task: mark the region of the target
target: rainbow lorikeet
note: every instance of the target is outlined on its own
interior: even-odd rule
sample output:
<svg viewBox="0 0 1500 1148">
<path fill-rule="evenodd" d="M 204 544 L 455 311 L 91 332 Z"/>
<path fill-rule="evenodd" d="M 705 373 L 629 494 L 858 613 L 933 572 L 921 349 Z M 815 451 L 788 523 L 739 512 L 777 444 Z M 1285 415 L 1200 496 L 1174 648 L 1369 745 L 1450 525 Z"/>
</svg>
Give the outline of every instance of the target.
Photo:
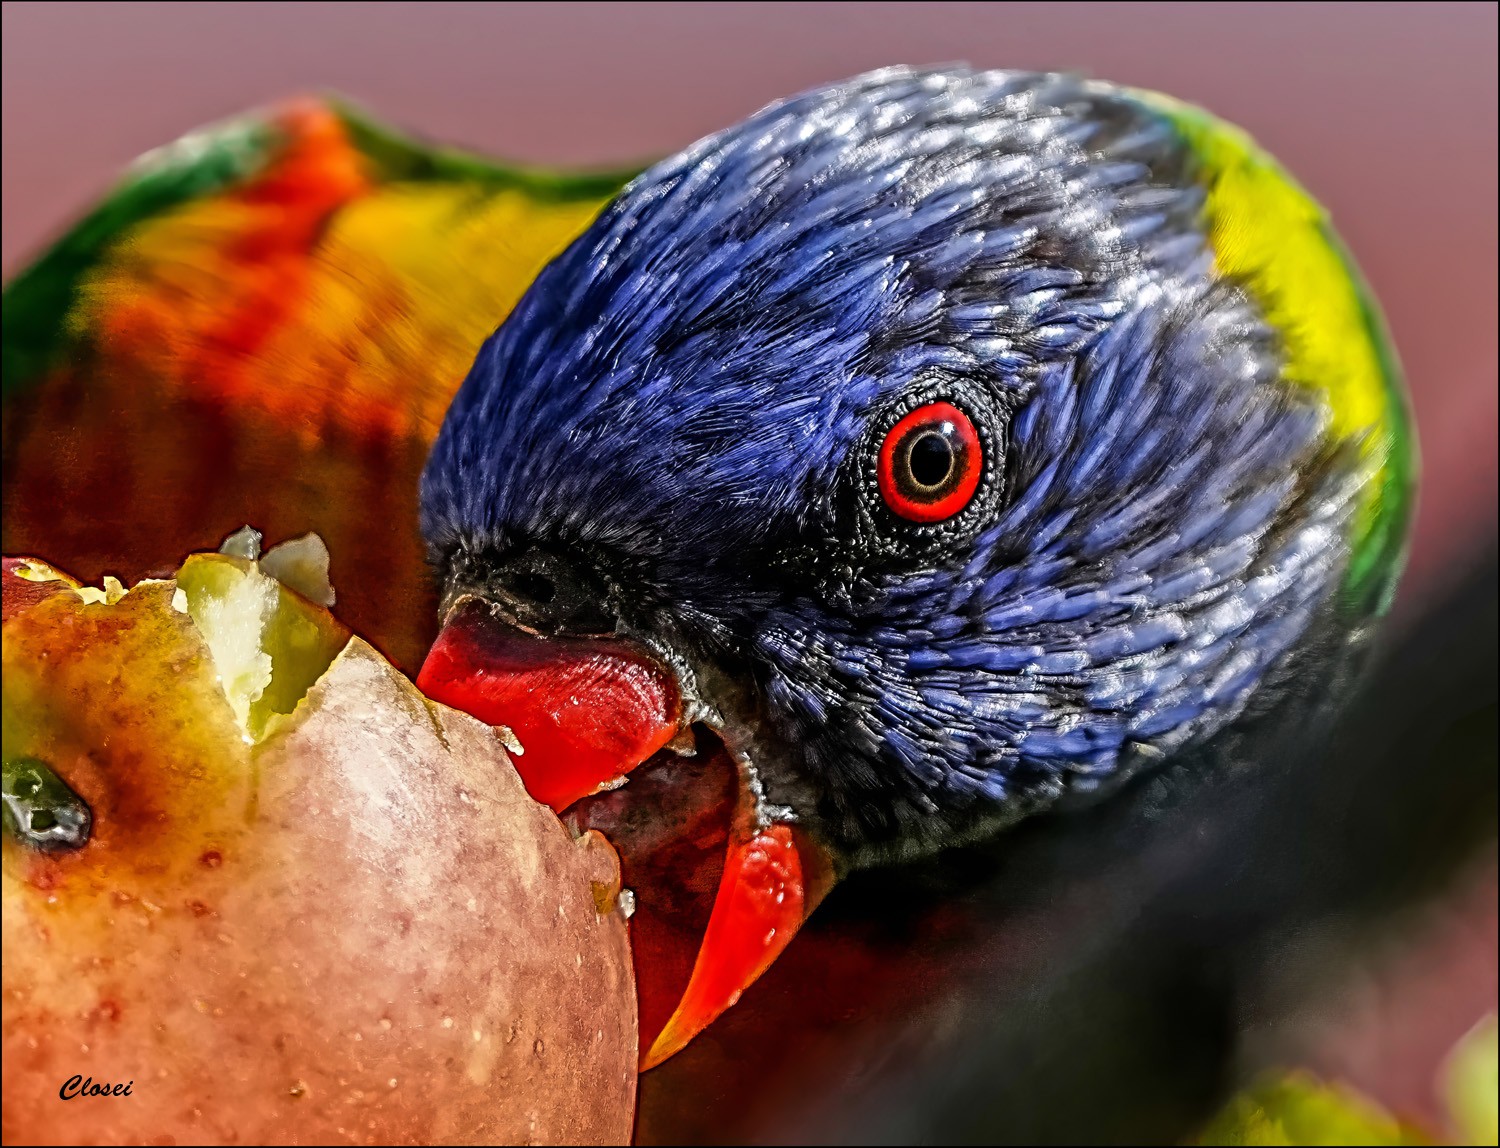
<svg viewBox="0 0 1500 1148">
<path fill-rule="evenodd" d="M 832 876 L 988 837 L 1035 812 L 1100 796 L 1167 761 L 1224 752 L 1239 721 L 1287 696 L 1328 693 L 1390 595 L 1401 550 L 1410 466 L 1401 387 L 1371 304 L 1320 211 L 1280 170 L 1232 130 L 1168 100 L 1062 77 L 999 72 L 890 70 L 788 99 L 646 171 L 548 268 L 483 348 L 449 410 L 423 476 L 422 523 L 443 583 L 445 626 L 419 680 L 436 697 L 517 729 L 533 794 L 616 832 L 640 801 L 675 808 L 671 787 L 609 789 L 637 767 L 673 773 L 673 742 L 733 759 L 740 792 L 716 900 L 691 977 L 644 1063 L 667 1058 L 733 1001 L 788 942 Z"/>
<path fill-rule="evenodd" d="M 161 154 L 6 291 L 5 551 L 46 554 L 81 575 L 143 573 L 249 519 L 278 537 L 318 528 L 334 552 L 342 613 L 442 699 L 513 730 L 525 751 L 514 759 L 534 796 L 616 840 L 634 889 L 646 1065 L 672 1057 L 771 965 L 824 893 L 842 877 L 1064 831 L 1144 792 L 1145 779 L 1231 773 L 1263 756 L 1267 727 L 1319 740 L 1394 590 L 1405 542 L 1414 459 L 1399 374 L 1373 302 L 1318 205 L 1245 136 L 1199 111 L 1152 94 L 1052 74 L 890 69 L 785 100 L 637 175 L 565 178 L 414 145 L 345 109 L 310 103 L 230 126 Z M 112 532 L 73 508 L 107 499 Z"/>
</svg>

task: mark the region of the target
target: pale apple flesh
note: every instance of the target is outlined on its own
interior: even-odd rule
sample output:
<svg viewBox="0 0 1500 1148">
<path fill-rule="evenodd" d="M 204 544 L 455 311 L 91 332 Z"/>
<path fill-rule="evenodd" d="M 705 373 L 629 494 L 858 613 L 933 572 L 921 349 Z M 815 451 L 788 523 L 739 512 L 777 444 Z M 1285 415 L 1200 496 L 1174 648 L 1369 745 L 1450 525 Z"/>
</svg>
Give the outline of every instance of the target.
<svg viewBox="0 0 1500 1148">
<path fill-rule="evenodd" d="M 3 848 L 4 1139 L 8 1143 L 194 1142 L 619 1143 L 629 1140 L 636 1079 L 636 1001 L 615 855 L 597 833 L 576 837 L 525 793 L 493 729 L 426 699 L 375 651 L 307 600 L 266 577 L 253 559 L 196 555 L 174 580 L 88 593 L 39 563 L 5 565 L 4 760 L 43 762 L 88 808 L 92 822 L 82 847 L 43 852 L 7 831 Z"/>
</svg>

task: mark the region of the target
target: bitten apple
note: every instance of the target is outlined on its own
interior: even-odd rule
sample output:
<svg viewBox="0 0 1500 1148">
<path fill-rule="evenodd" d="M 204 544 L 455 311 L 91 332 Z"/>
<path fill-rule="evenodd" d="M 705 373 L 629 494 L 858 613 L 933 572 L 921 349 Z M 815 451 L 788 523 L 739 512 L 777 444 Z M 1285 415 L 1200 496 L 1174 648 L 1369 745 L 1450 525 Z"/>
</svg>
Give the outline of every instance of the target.
<svg viewBox="0 0 1500 1148">
<path fill-rule="evenodd" d="M 268 576 L 254 556 L 194 555 L 173 580 L 83 588 L 37 561 L 5 562 L 3 940 L 4 1139 L 8 1143 L 622 1143 L 630 1137 L 636 1077 L 636 1003 L 614 851 L 595 833 L 576 838 L 524 791 L 495 730 L 425 698 L 378 653 L 306 598 Z"/>
</svg>

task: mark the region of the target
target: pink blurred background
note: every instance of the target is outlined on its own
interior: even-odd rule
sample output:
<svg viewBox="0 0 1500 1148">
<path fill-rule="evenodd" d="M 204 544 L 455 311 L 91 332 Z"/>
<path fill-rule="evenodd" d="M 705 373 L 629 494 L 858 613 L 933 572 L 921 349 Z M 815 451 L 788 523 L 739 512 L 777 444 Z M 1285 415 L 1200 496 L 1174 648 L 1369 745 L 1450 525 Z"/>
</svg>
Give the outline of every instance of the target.
<svg viewBox="0 0 1500 1148">
<path fill-rule="evenodd" d="M 1423 455 L 1423 490 L 1402 615 L 1454 577 L 1495 532 L 1497 433 L 1497 7 L 1491 4 L 1065 4 L 644 4 L 634 5 L 6 3 L 3 10 L 3 267 L 7 276 L 97 197 L 130 159 L 199 125 L 299 91 L 336 90 L 413 132 L 502 157 L 561 165 L 616 165 L 666 154 L 784 94 L 884 64 L 963 61 L 986 66 L 1071 70 L 1173 93 L 1245 126 L 1326 203 L 1384 305 L 1409 376 Z M 1465 1026 L 1495 1004 L 1494 857 L 1436 926 L 1419 961 L 1405 956 L 1352 991 L 1347 1022 L 1309 1037 L 1309 1059 L 1340 1070 L 1403 1107 L 1425 1107 L 1423 1074 Z"/>
</svg>

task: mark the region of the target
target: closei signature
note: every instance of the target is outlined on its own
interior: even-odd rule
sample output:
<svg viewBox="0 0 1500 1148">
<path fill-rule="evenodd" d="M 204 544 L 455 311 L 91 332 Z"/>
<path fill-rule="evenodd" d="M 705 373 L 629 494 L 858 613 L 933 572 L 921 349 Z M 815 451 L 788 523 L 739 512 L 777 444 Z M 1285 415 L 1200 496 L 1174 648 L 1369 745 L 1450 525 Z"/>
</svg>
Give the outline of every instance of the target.
<svg viewBox="0 0 1500 1148">
<path fill-rule="evenodd" d="M 131 1095 L 132 1080 L 122 1084 L 95 1083 L 91 1077 L 75 1075 L 64 1082 L 59 1091 L 60 1099 L 68 1100 L 81 1096 L 117 1097 Z"/>
</svg>

